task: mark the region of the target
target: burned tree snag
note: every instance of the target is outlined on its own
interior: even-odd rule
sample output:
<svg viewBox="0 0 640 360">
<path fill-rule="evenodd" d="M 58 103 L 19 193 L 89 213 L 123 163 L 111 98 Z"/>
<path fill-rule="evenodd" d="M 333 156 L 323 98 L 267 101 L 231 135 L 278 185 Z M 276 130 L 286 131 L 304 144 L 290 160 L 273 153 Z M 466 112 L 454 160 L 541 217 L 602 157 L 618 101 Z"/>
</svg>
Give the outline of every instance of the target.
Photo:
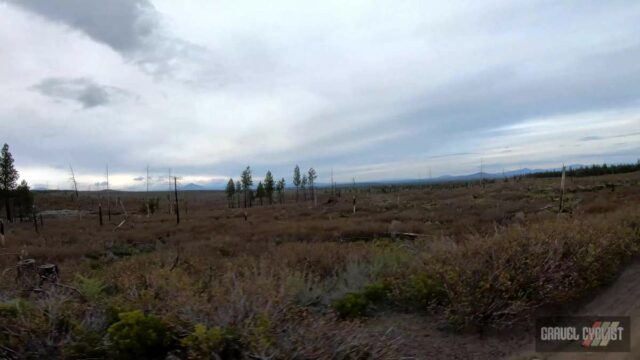
<svg viewBox="0 0 640 360">
<path fill-rule="evenodd" d="M 176 219 L 178 225 L 180 222 L 179 206 L 178 201 L 177 182 L 177 177 L 174 177 L 174 189 L 175 201 Z"/>
<path fill-rule="evenodd" d="M 3 248 L 4 247 L 6 246 L 5 239 L 4 224 L 1 219 L 0 222 L 0 244 Z"/>
<path fill-rule="evenodd" d="M 32 213 L 33 221 L 36 234 L 37 233 L 39 233 L 38 226 L 37 218 L 36 215 L 35 206 L 33 206 L 33 210 Z"/>
</svg>

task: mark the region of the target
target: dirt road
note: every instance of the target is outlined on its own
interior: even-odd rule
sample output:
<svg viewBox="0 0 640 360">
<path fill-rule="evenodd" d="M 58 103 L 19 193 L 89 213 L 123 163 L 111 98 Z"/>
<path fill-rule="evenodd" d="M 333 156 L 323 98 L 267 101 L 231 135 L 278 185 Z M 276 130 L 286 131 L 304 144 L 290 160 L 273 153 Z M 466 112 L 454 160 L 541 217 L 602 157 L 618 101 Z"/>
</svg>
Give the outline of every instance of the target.
<svg viewBox="0 0 640 360">
<path fill-rule="evenodd" d="M 581 310 L 575 315 L 621 316 L 631 316 L 631 352 L 627 353 L 565 353 L 539 354 L 532 351 L 525 351 L 509 358 L 514 360 L 527 359 L 538 359 L 561 360 L 594 359 L 619 360 L 628 359 L 640 359 L 640 262 L 636 262 L 628 267 L 610 287 L 598 295 Z M 530 349 L 534 348 L 533 341 L 526 346 Z"/>
</svg>

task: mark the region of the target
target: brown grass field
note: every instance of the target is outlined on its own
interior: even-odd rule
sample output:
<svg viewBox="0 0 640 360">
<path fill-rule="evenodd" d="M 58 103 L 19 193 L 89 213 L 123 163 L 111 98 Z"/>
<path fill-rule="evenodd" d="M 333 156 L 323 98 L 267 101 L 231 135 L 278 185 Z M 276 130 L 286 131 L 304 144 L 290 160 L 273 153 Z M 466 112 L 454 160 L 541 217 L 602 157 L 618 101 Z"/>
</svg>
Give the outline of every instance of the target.
<svg viewBox="0 0 640 360">
<path fill-rule="evenodd" d="M 168 358 L 255 359 L 502 358 L 530 349 L 528 331 L 535 316 L 570 309 L 588 301 L 610 284 L 640 252 L 640 172 L 626 174 L 568 179 L 564 213 L 559 214 L 560 179 L 523 179 L 477 184 L 445 184 L 417 187 L 342 188 L 341 197 L 331 196 L 328 189 L 318 189 L 318 207 L 310 201 L 295 201 L 295 192 L 288 189 L 285 204 L 257 206 L 247 209 L 229 208 L 223 191 L 184 192 L 180 194 L 181 223 L 177 225 L 164 193 L 150 194 L 160 198 L 159 212 L 147 217 L 143 206 L 146 193 L 111 193 L 112 219 L 107 221 L 106 193 L 84 192 L 76 200 L 71 192 L 36 192 L 35 203 L 45 222 L 37 235 L 32 221 L 6 223 L 6 247 L 0 249 L 0 358 Z M 34 274 L 15 268 L 20 257 L 59 266 L 59 282 L 39 281 Z M 114 201 L 119 196 L 129 216 L 126 222 L 116 230 L 124 215 Z M 98 226 L 98 202 L 103 204 L 104 226 Z M 50 211 L 65 209 L 78 211 L 57 216 Z M 357 213 L 352 212 L 352 197 L 357 196 Z"/>
</svg>

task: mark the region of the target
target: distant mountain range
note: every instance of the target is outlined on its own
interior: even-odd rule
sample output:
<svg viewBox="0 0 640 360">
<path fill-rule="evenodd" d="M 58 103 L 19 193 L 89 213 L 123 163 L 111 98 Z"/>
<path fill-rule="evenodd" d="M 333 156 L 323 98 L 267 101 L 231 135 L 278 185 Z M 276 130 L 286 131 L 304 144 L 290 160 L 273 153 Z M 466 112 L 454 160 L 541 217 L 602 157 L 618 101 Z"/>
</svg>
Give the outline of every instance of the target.
<svg viewBox="0 0 640 360">
<path fill-rule="evenodd" d="M 380 185 L 385 184 L 405 184 L 428 183 L 456 182 L 459 181 L 473 181 L 483 179 L 501 179 L 505 177 L 521 176 L 535 173 L 558 170 L 562 168 L 531 169 L 527 168 L 520 169 L 496 173 L 480 172 L 464 175 L 445 175 L 428 179 L 408 178 L 400 179 L 378 180 L 360 182 L 356 182 L 356 186 Z M 223 190 L 225 185 L 215 184 L 209 184 L 199 185 L 194 183 L 190 183 L 183 186 L 178 186 L 178 191 L 193 191 L 216 190 Z M 578 168 L 586 166 L 581 164 L 570 164 L 566 168 Z M 352 182 L 339 182 L 336 186 L 351 186 Z M 316 187 L 328 187 L 331 183 L 317 183 Z"/>
<path fill-rule="evenodd" d="M 501 179 L 505 177 L 521 176 L 536 173 L 562 170 L 558 168 L 536 169 L 522 168 L 520 169 L 497 173 L 481 172 L 463 175 L 444 175 L 430 179 L 420 178 L 406 178 L 364 181 L 357 181 L 355 186 L 362 186 L 391 184 L 415 184 L 434 183 L 453 182 L 476 181 L 482 179 Z M 199 191 L 224 190 L 226 183 L 209 183 L 203 184 L 190 183 L 183 185 L 178 185 L 178 191 Z M 137 187 L 131 187 L 124 189 L 109 190 L 112 191 L 144 191 L 144 189 Z M 168 187 L 158 186 L 149 190 L 156 192 L 159 191 L 164 192 L 168 190 Z M 32 187 L 33 190 L 40 191 L 53 190 L 39 185 Z M 586 166 L 581 164 L 570 164 L 566 168 L 580 168 Z M 338 182 L 336 186 L 352 186 L 352 182 Z M 325 187 L 329 187 L 331 183 L 324 183 L 320 182 L 315 185 L 320 188 Z M 104 192 L 107 190 L 99 190 Z"/>
</svg>

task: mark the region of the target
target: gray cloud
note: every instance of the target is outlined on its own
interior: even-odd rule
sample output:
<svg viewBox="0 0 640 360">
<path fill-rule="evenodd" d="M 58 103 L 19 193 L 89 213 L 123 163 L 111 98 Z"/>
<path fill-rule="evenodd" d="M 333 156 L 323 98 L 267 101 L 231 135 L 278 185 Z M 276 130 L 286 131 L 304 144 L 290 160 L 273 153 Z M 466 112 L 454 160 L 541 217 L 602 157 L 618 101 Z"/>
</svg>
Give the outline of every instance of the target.
<svg viewBox="0 0 640 360">
<path fill-rule="evenodd" d="M 106 44 L 118 52 L 131 53 L 143 47 L 157 30 L 157 15 L 151 3 L 147 0 L 121 0 L 99 1 L 71 0 L 5 0 L 10 3 L 52 20 L 82 31 L 95 40 Z"/>
<path fill-rule="evenodd" d="M 63 78 L 48 78 L 32 86 L 31 89 L 39 92 L 44 95 L 57 99 L 68 100 L 74 100 L 81 104 L 85 109 L 109 104 L 116 98 L 120 98 L 128 96 L 127 92 L 116 87 L 107 86 L 98 84 L 91 80 L 86 78 L 75 78 L 71 79 Z"/>
<path fill-rule="evenodd" d="M 588 136 L 581 138 L 580 141 L 588 141 L 601 140 L 605 138 L 598 136 L 597 136 Z"/>
<path fill-rule="evenodd" d="M 365 2 L 344 6 L 329 2 L 224 3 L 205 1 L 138 0 L 60 1 L 10 0 L 11 6 L 0 6 L 0 34 L 0 45 L 11 56 L 0 57 L 0 90 L 16 96 L 0 106 L 0 117 L 8 121 L 2 133 L 25 163 L 34 167 L 72 163 L 79 172 L 101 174 L 107 161 L 130 184 L 147 164 L 183 175 L 234 175 L 249 163 L 261 175 L 271 168 L 277 176 L 290 174 L 293 163 L 350 176 L 413 176 L 431 166 L 434 174 L 477 169 L 481 156 L 486 164 L 569 163 L 584 153 L 601 162 L 607 153 L 627 145 L 609 140 L 614 137 L 637 136 L 639 130 L 640 56 L 638 24 L 640 6 L 622 2 L 599 2 L 522 4 L 488 0 L 479 5 L 409 1 L 402 6 L 389 8 Z M 104 106 L 99 112 L 69 111 L 69 107 L 41 101 L 35 93 L 13 91 L 35 83 L 31 89 L 57 100 L 78 102 L 84 108 Z M 120 88 L 144 95 L 145 103 L 109 106 L 125 95 Z M 36 145 L 23 132 L 27 125 L 42 139 Z M 108 79 L 110 86 L 87 79 Z M 55 153 L 56 159 L 41 155 Z"/>
<path fill-rule="evenodd" d="M 133 178 L 133 181 L 139 182 L 144 180 L 145 178 L 141 176 Z"/>
</svg>

